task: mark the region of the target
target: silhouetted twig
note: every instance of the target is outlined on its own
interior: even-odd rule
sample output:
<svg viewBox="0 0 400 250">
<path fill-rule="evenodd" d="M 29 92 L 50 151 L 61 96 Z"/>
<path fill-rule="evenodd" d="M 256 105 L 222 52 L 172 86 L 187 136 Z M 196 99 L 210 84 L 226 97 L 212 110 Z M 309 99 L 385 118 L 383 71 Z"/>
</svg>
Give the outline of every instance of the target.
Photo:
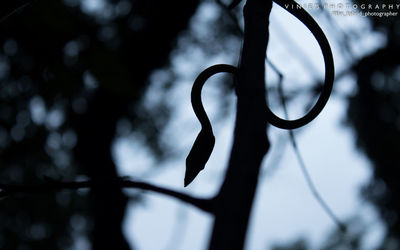
<svg viewBox="0 0 400 250">
<path fill-rule="evenodd" d="M 0 198 L 2 198 L 19 193 L 30 194 L 40 194 L 63 190 L 77 190 L 83 188 L 92 188 L 99 185 L 106 187 L 110 185 L 118 186 L 120 188 L 133 188 L 150 191 L 157 193 L 166 195 L 177 199 L 181 201 L 192 205 L 201 210 L 211 213 L 213 213 L 213 205 L 214 199 L 208 199 L 198 198 L 179 192 L 170 189 L 157 186 L 149 183 L 127 180 L 123 178 L 119 178 L 115 179 L 108 179 L 80 181 L 65 182 L 61 181 L 51 180 L 44 181 L 43 183 L 31 184 L 0 184 Z"/>
<path fill-rule="evenodd" d="M 14 14 L 20 11 L 31 4 L 33 2 L 28 2 L 20 6 L 13 10 L 9 13 L 3 17 L 0 17 L 0 23 L 1 23 Z"/>
<path fill-rule="evenodd" d="M 296 142 L 293 130 L 288 130 L 289 134 L 289 138 L 294 150 L 295 154 L 300 166 L 301 171 L 311 192 L 314 197 L 324 210 L 335 223 L 343 233 L 346 231 L 346 227 L 335 214 L 322 197 L 319 193 L 312 180 L 299 149 Z M 281 102 L 285 115 L 285 119 L 289 119 L 288 111 L 286 104 L 286 100 L 283 93 L 283 88 L 282 77 L 278 84 L 278 91 Z"/>
</svg>

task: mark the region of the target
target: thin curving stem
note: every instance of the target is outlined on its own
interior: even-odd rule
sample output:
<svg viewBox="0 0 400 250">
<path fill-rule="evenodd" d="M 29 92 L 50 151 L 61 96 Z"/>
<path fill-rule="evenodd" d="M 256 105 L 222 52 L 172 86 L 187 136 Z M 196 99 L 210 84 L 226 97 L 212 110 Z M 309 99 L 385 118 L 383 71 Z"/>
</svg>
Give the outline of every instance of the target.
<svg viewBox="0 0 400 250">
<path fill-rule="evenodd" d="M 316 103 L 307 114 L 297 120 L 286 120 L 276 116 L 267 106 L 266 113 L 266 119 L 273 126 L 284 129 L 295 129 L 303 126 L 309 123 L 318 116 L 325 106 L 330 96 L 332 90 L 334 79 L 334 64 L 332 52 L 328 41 L 322 30 L 313 18 L 293 0 L 273 0 L 279 5 L 297 18 L 310 30 L 317 41 L 323 54 L 325 66 L 325 78 L 322 91 Z M 196 115 L 200 122 L 202 127 L 186 160 L 186 169 L 184 183 L 185 187 L 190 184 L 205 166 L 212 152 L 215 142 L 215 138 L 213 133 L 211 124 L 205 111 L 201 99 L 201 94 L 202 88 L 208 78 L 215 74 L 223 72 L 236 74 L 238 70 L 236 67 L 224 64 L 218 64 L 205 69 L 196 79 L 193 85 L 191 95 L 192 106 Z M 234 7 L 241 1 L 233 1 L 230 7 Z"/>
<path fill-rule="evenodd" d="M 217 64 L 219 65 L 214 65 L 201 72 L 194 82 L 191 93 L 191 100 L 193 109 L 202 126 L 201 130 L 196 139 L 190 152 L 186 159 L 186 169 L 184 181 L 184 185 L 185 187 L 190 184 L 202 169 L 203 169 L 211 154 L 215 144 L 215 139 L 210 121 L 204 109 L 201 98 L 201 94 L 202 88 L 208 78 L 215 74 L 223 72 L 236 74 L 237 68 L 231 65 L 223 64 Z"/>
</svg>

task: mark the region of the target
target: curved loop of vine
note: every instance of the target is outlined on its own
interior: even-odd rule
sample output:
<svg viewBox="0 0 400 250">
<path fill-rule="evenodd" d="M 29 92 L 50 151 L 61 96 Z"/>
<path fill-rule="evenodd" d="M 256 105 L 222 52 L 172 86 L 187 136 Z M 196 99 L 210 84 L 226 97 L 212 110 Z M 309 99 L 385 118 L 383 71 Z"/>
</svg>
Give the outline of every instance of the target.
<svg viewBox="0 0 400 250">
<path fill-rule="evenodd" d="M 309 112 L 299 119 L 293 120 L 286 120 L 277 116 L 267 107 L 265 112 L 266 120 L 272 125 L 284 129 L 293 129 L 301 127 L 309 123 L 318 116 L 325 106 L 330 96 L 333 87 L 334 77 L 334 65 L 332 52 L 328 41 L 323 31 L 312 17 L 302 8 L 296 8 L 297 4 L 292 0 L 274 0 L 283 8 L 284 8 L 302 22 L 312 33 L 316 39 L 321 49 L 324 58 L 325 68 L 325 79 L 322 91 L 316 103 Z M 214 146 L 215 142 L 211 124 L 204 109 L 201 98 L 201 94 L 202 88 L 205 83 L 212 75 L 223 72 L 232 73 L 236 75 L 240 72 L 236 67 L 224 64 L 218 64 L 210 67 L 204 70 L 196 79 L 192 87 L 191 100 L 193 109 L 202 126 L 201 130 L 195 141 L 186 161 L 185 186 L 189 184 L 204 167 L 210 156 Z"/>
<path fill-rule="evenodd" d="M 278 92 L 284 109 L 285 119 L 276 116 L 267 105 L 266 116 L 267 121 L 272 125 L 280 128 L 289 130 L 289 136 L 302 172 L 306 180 L 307 184 L 313 195 L 324 210 L 332 219 L 341 231 L 345 232 L 345 226 L 333 212 L 319 194 L 307 170 L 296 143 L 292 129 L 301 127 L 309 123 L 318 116 L 325 106 L 329 98 L 332 91 L 334 79 L 334 65 L 332 52 L 328 41 L 323 31 L 311 16 L 302 8 L 295 8 L 299 5 L 292 0 L 273 0 L 297 18 L 310 30 L 320 46 L 324 58 L 325 68 L 325 77 L 323 89 L 316 103 L 309 112 L 299 119 L 293 120 L 289 120 L 285 99 L 283 95 L 282 84 L 282 75 L 278 69 L 269 61 L 267 61 L 279 75 L 279 79 Z M 210 67 L 201 72 L 193 84 L 191 95 L 191 100 L 194 112 L 200 122 L 202 127 L 186 160 L 185 187 L 189 184 L 204 167 L 210 156 L 214 146 L 215 140 L 212 130 L 212 126 L 204 109 L 201 99 L 201 95 L 202 87 L 208 79 L 215 74 L 224 72 L 227 73 L 233 73 L 236 77 L 240 70 L 232 65 L 222 64 L 218 64 Z M 216 1 L 221 4 L 218 0 Z"/>
</svg>

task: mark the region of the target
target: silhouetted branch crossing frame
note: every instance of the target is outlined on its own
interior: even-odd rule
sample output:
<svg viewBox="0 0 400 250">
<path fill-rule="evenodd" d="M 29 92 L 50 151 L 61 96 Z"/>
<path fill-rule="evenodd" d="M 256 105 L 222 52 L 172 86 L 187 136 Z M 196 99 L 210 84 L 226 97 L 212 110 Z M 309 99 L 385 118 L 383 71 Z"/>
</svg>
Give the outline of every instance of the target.
<svg viewBox="0 0 400 250">
<path fill-rule="evenodd" d="M 19 185 L 15 184 L 0 184 L 0 198 L 5 198 L 8 196 L 18 194 L 40 194 L 65 190 L 75 190 L 87 188 L 94 188 L 99 185 L 106 187 L 111 185 L 114 187 L 140 189 L 146 191 L 150 191 L 172 197 L 189 204 L 203 211 L 213 213 L 212 207 L 213 199 L 206 199 L 198 198 L 176 191 L 166 188 L 161 187 L 144 182 L 128 180 L 124 178 L 118 178 L 116 179 L 103 179 L 94 181 L 92 180 L 67 182 L 50 179 L 44 181 L 44 183 L 28 184 L 23 184 Z"/>
</svg>

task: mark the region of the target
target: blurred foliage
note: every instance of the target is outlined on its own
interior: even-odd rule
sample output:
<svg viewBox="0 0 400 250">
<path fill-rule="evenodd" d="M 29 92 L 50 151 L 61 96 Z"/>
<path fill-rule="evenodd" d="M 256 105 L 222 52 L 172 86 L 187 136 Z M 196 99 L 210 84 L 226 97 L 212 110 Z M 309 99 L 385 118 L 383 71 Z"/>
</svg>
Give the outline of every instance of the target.
<svg viewBox="0 0 400 250">
<path fill-rule="evenodd" d="M 169 118 L 169 107 L 149 112 L 139 103 L 146 89 L 150 73 L 154 70 L 168 65 L 170 53 L 175 46 L 178 36 L 187 26 L 200 1 L 174 2 L 154 0 L 150 1 L 104 0 L 100 1 L 70 0 L 49 0 L 15 1 L 0 2 L 0 18 L 5 17 L 0 24 L 0 183 L 38 182 L 50 177 L 55 179 L 106 178 L 117 175 L 111 152 L 118 122 L 122 119 L 129 129 L 141 134 L 156 158 L 162 159 L 169 149 L 159 143 L 160 130 Z M 86 249 L 92 245 L 96 249 L 108 249 L 108 242 L 112 242 L 115 249 L 129 249 L 123 237 L 121 226 L 127 198 L 116 188 L 103 189 L 99 187 L 93 192 L 63 192 L 29 197 L 21 195 L 9 197 L 1 201 L 0 212 L 0 249 Z"/>
<path fill-rule="evenodd" d="M 201 1 L 121 0 L 11 0 L 0 2 L 0 183 L 32 183 L 55 179 L 69 180 L 87 178 L 111 178 L 118 175 L 111 150 L 116 138 L 136 134 L 135 139 L 150 151 L 156 160 L 163 160 L 171 156 L 171 147 L 174 143 L 162 141 L 162 131 L 170 117 L 171 109 L 167 92 L 178 78 L 171 66 L 171 58 L 178 53 L 187 54 L 200 50 L 203 56 L 214 56 L 239 47 L 236 24 L 211 1 L 215 15 L 206 12 L 211 8 L 203 8 L 203 13 L 197 13 Z M 107 187 L 98 186 L 91 191 L 63 192 L 33 196 L 17 195 L 0 200 L 0 249 L 130 249 L 121 230 L 127 199 L 119 189 L 111 185 Z M 156 86 L 161 86 L 162 94 L 153 96 L 147 92 L 152 81 L 159 81 Z M 154 72 L 159 76 L 152 78 Z M 185 58 L 193 62 L 193 58 Z"/>
<path fill-rule="evenodd" d="M 350 72 L 356 75 L 356 91 L 348 98 L 347 123 L 353 130 L 357 145 L 361 151 L 366 154 L 372 163 L 373 178 L 363 189 L 361 193 L 364 198 L 369 201 L 376 207 L 383 222 L 386 227 L 383 240 L 377 248 L 385 250 L 394 250 L 400 248 L 400 181 L 400 158 L 400 56 L 400 17 L 398 13 L 397 16 L 387 17 L 369 16 L 368 20 L 374 32 L 378 32 L 385 37 L 385 43 L 378 49 L 354 61 Z M 358 220 L 353 220 L 348 222 L 349 231 L 344 234 L 337 230 L 327 237 L 325 244 L 322 249 L 373 249 L 361 243 L 367 238 L 365 229 L 369 226 Z M 373 9 L 362 11 L 385 12 L 389 11 L 386 6 L 393 4 L 395 8 L 390 11 L 400 13 L 395 4 L 399 5 L 400 1 L 392 0 L 356 1 L 358 5 L 371 5 Z M 286 249 L 298 249 L 294 246 Z M 384 3 L 387 9 L 381 8 Z M 306 249 L 311 248 L 307 245 Z"/>
<path fill-rule="evenodd" d="M 353 69 L 357 77 L 357 92 L 349 99 L 348 116 L 349 124 L 353 127 L 358 146 L 372 161 L 374 178 L 363 190 L 363 195 L 375 205 L 387 227 L 387 232 L 382 249 L 399 249 L 386 246 L 400 246 L 400 223 L 399 219 L 400 213 L 400 172 L 398 168 L 400 164 L 400 62 L 399 56 L 400 52 L 400 15 L 396 17 L 370 17 L 371 23 L 375 30 L 385 35 L 387 41 L 382 47 L 358 61 Z M 400 1 L 364 1 L 360 3 L 368 4 L 400 4 Z M 400 10 L 392 10 L 395 12 Z"/>
<path fill-rule="evenodd" d="M 122 0 L 99 0 L 94 6 L 91 0 L 12 0 L 0 2 L 0 18 L 8 16 L 0 22 L 0 183 L 41 182 L 46 176 L 57 179 L 102 178 L 117 175 L 110 149 L 116 136 L 124 136 L 133 131 L 140 134 L 144 143 L 159 161 L 169 155 L 168 148 L 160 138 L 163 127 L 169 119 L 170 111 L 167 100 L 157 100 L 151 108 L 141 103 L 150 82 L 149 77 L 154 70 L 164 68 L 167 75 L 163 86 L 166 90 L 172 86 L 176 76 L 168 67 L 177 43 L 183 52 L 200 48 L 206 56 L 216 55 L 222 51 L 231 55 L 234 62 L 241 34 L 240 25 L 235 18 L 241 14 L 238 8 L 232 16 L 222 8 L 214 9 L 216 16 L 205 24 L 214 28 L 206 31 L 196 27 L 192 20 L 200 1 Z M 359 146 L 373 162 L 374 178 L 363 190 L 363 195 L 377 207 L 389 230 L 380 249 L 395 249 L 399 246 L 400 214 L 399 191 L 400 119 L 400 114 L 399 17 L 384 18 L 368 17 L 372 27 L 386 37 L 386 43 L 382 48 L 354 62 L 352 72 L 357 76 L 357 91 L 349 98 L 348 125 L 352 127 Z M 29 197 L 21 195 L 6 198 L 0 202 L 0 249 L 85 249 L 107 233 L 110 237 L 115 230 L 115 242 L 121 241 L 119 249 L 128 249 L 120 231 L 127 198 L 117 190 L 102 190 L 102 193 L 64 192 Z M 350 234 L 333 232 L 322 249 L 360 249 L 364 231 L 358 221 L 349 221 Z M 273 249 L 309 249 L 306 241 L 301 239 L 286 246 L 277 246 Z M 396 0 L 376 1 L 356 1 L 360 4 L 399 4 Z M 233 87 L 226 82 L 223 93 Z M 13 15 L 7 16 L 21 6 Z"/>
<path fill-rule="evenodd" d="M 308 249 L 307 246 L 308 246 L 307 242 L 303 239 L 298 239 L 291 243 L 285 244 L 281 246 L 279 245 L 281 244 L 277 244 L 270 249 L 272 250 L 304 250 Z"/>
</svg>

